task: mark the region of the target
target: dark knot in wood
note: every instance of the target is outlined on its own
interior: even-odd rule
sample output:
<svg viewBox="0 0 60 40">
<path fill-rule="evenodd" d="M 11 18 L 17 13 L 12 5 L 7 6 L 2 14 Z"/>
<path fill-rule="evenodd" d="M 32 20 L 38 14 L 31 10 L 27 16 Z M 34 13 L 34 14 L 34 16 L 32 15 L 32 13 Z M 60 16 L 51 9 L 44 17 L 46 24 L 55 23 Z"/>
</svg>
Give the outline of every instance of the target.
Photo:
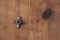
<svg viewBox="0 0 60 40">
<path fill-rule="evenodd" d="M 46 20 L 50 19 L 50 18 L 52 15 L 52 9 L 48 8 L 43 12 L 42 17 L 42 18 Z"/>
</svg>

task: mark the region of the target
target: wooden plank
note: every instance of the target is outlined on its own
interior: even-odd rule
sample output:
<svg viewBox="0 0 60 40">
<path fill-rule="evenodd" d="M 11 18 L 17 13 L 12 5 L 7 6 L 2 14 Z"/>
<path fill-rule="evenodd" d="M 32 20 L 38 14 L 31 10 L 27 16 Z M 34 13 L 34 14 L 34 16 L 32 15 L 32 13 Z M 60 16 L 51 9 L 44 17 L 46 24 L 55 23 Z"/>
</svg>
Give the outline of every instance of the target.
<svg viewBox="0 0 60 40">
<path fill-rule="evenodd" d="M 19 30 L 16 26 L 17 25 L 12 22 L 17 19 L 18 15 L 18 0 L 0 0 L 0 40 L 28 40 L 28 5 L 27 4 L 23 4 L 27 2 L 28 4 L 28 0 L 24 1 L 25 0 L 20 0 L 20 5 L 21 3 L 20 7 L 20 11 L 21 11 L 19 15 L 23 17 L 22 18 L 25 23 L 26 24 L 23 24 Z"/>
<path fill-rule="evenodd" d="M 60 31 L 59 33 L 60 29 L 59 30 L 60 26 L 59 23 L 60 25 L 60 19 L 59 21 L 60 17 L 59 19 L 60 15 L 60 11 L 59 13 L 60 9 L 60 6 L 59 5 L 60 1 L 58 0 L 30 0 L 30 40 L 60 40 Z M 43 13 L 47 8 L 47 7 L 51 9 L 52 11 L 52 15 L 49 19 L 48 17 L 48 20 L 46 20 L 42 17 Z M 45 16 L 46 16 L 46 15 L 45 14 Z"/>
<path fill-rule="evenodd" d="M 28 28 L 29 24 L 28 20 L 29 22 L 28 13 L 28 0 L 20 0 L 20 16 L 22 16 L 22 21 L 23 19 L 24 25 L 23 23 L 21 27 L 18 31 L 17 29 L 18 34 L 17 34 L 19 37 L 19 40 L 29 40 L 29 31 L 28 29 L 29 27 Z M 18 38 L 16 39 L 17 40 Z"/>
<path fill-rule="evenodd" d="M 30 27 L 29 31 L 30 29 L 29 34 L 30 34 L 29 37 L 30 37 L 29 40 L 42 40 L 41 37 L 42 33 L 41 20 L 41 15 L 40 17 L 41 13 L 41 10 L 42 12 L 41 7 L 42 6 L 43 6 L 41 1 L 39 0 L 30 0 L 30 16 L 29 17 L 30 21 L 30 25 L 29 29 Z"/>
<path fill-rule="evenodd" d="M 60 9 L 60 4 L 59 6 L 60 0 L 49 0 L 49 2 L 48 3 L 51 8 L 53 12 L 53 15 L 51 16 L 53 16 L 50 21 L 48 21 L 49 33 L 49 40 L 60 40 L 60 31 L 59 33 L 60 29 L 59 30 L 60 26 L 59 23 L 60 25 L 60 19 L 59 21 L 60 14 L 59 16 L 60 12 L 59 13 Z"/>
</svg>

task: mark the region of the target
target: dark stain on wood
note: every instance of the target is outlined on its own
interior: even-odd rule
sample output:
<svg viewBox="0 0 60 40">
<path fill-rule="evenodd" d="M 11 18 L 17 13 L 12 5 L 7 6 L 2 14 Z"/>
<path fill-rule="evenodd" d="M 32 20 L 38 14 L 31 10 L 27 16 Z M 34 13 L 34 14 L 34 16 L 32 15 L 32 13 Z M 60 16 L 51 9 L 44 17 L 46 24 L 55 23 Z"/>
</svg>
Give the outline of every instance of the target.
<svg viewBox="0 0 60 40">
<path fill-rule="evenodd" d="M 39 19 L 37 19 L 37 23 L 39 23 Z"/>
<path fill-rule="evenodd" d="M 52 9 L 48 8 L 43 12 L 42 17 L 42 18 L 46 20 L 50 19 L 50 18 L 52 15 Z"/>
</svg>

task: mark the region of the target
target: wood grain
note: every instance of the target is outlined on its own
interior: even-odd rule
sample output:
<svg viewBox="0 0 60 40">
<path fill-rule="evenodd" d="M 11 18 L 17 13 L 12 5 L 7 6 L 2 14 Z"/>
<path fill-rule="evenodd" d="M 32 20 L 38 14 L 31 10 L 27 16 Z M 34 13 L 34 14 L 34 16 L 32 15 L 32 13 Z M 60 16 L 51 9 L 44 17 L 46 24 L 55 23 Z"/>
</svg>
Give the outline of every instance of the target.
<svg viewBox="0 0 60 40">
<path fill-rule="evenodd" d="M 28 3 L 27 5 L 28 1 L 29 0 L 20 0 L 19 4 L 20 2 L 20 8 L 19 12 L 20 10 L 19 16 L 22 16 L 22 20 L 26 23 L 22 25 L 21 28 L 18 29 L 16 26 L 17 25 L 12 22 L 15 20 L 17 20 L 18 14 L 18 0 L 0 0 L 0 40 L 28 40 Z M 25 3 L 26 3 L 26 4 L 25 5 Z"/>
<path fill-rule="evenodd" d="M 59 10 L 60 12 L 60 5 L 59 7 L 60 0 L 30 0 L 30 33 L 29 31 L 30 35 L 30 40 L 60 40 L 60 31 L 59 33 L 60 29 L 59 30 L 60 26 L 59 23 L 60 25 L 60 17 L 59 19 L 60 15 L 58 14 L 60 14 Z M 42 18 L 43 12 L 48 8 L 50 8 L 52 10 L 52 14 L 53 14 L 51 18 L 48 19 L 50 20 L 45 20 Z"/>
<path fill-rule="evenodd" d="M 0 0 L 0 40 L 60 40 L 60 28 L 59 30 L 60 26 L 60 0 Z M 47 8 L 50 8 L 52 11 L 52 16 L 48 19 L 50 20 L 45 20 L 42 16 L 44 12 Z M 24 23 L 19 29 L 15 26 L 17 25 L 12 22 L 17 19 L 18 16 L 21 16 L 23 21 L 24 21 Z M 19 1 L 19 5 L 18 7 L 18 3 Z"/>
</svg>

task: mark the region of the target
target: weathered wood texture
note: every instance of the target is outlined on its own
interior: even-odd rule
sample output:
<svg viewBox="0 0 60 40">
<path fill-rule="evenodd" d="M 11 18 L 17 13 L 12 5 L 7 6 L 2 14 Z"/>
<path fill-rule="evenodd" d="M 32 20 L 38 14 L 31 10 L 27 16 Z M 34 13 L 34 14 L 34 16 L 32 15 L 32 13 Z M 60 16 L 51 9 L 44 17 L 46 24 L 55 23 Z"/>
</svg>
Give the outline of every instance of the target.
<svg viewBox="0 0 60 40">
<path fill-rule="evenodd" d="M 20 1 L 16 0 L 0 0 L 0 40 L 60 40 L 60 11 L 59 13 L 60 9 L 60 0 L 18 0 Z M 24 23 L 19 29 L 15 26 L 17 25 L 12 22 L 17 19 L 18 16 L 22 16 L 22 21 L 23 19 Z M 48 8 L 50 8 L 52 11 L 52 15 L 47 16 L 49 15 L 48 14 L 44 15 L 44 11 Z M 19 5 L 18 7 L 18 3 L 19 1 Z M 45 19 L 46 16 L 47 19 Z M 19 10 L 19 14 L 18 12 Z"/>
<path fill-rule="evenodd" d="M 60 40 L 60 17 L 59 19 L 60 15 L 60 0 L 30 0 L 30 32 L 29 30 L 30 36 L 30 40 Z M 42 17 L 43 13 L 47 8 L 50 8 L 52 11 L 52 16 L 50 18 L 46 19 L 46 20 Z"/>
<path fill-rule="evenodd" d="M 28 40 L 28 0 L 20 0 L 20 2 L 17 0 L 0 0 L 0 40 Z M 12 22 L 15 20 L 17 20 L 18 15 L 18 1 L 20 4 L 20 10 L 19 11 L 20 11 L 19 15 L 22 16 L 22 20 L 26 23 L 24 24 L 19 28 L 21 29 L 19 29 L 15 26 L 17 25 Z"/>
</svg>

